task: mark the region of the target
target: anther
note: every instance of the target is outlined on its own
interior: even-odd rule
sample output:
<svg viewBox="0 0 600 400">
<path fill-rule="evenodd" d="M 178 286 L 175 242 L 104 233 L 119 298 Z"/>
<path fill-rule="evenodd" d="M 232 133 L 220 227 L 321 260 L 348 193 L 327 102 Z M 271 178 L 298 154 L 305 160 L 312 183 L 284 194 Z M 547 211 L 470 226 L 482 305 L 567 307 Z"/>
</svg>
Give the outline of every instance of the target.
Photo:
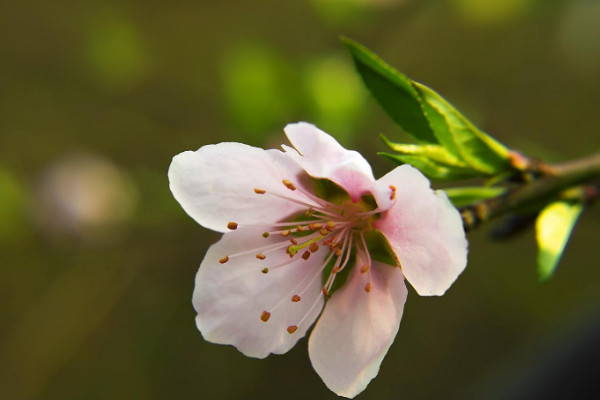
<svg viewBox="0 0 600 400">
<path fill-rule="evenodd" d="M 314 214 L 314 210 L 312 207 L 310 208 L 305 212 L 305 216 L 310 217 Z"/>
<path fill-rule="evenodd" d="M 269 319 L 271 315 L 271 313 L 270 313 L 265 310 L 266 311 L 263 311 L 260 317 L 260 318 L 263 322 L 267 322 Z"/>
<path fill-rule="evenodd" d="M 322 289 L 323 295 L 325 296 L 329 296 L 329 293 L 326 287 L 324 286 Z"/>
<path fill-rule="evenodd" d="M 270 234 L 269 232 L 265 232 L 261 235 L 265 238 L 267 238 L 271 235 Z"/>
<path fill-rule="evenodd" d="M 289 334 L 293 334 L 297 329 L 297 326 L 293 325 L 287 327 L 287 331 Z"/>
<path fill-rule="evenodd" d="M 322 228 L 322 224 L 318 223 L 311 223 L 308 225 L 309 229 L 314 231 L 318 230 Z"/>
<path fill-rule="evenodd" d="M 365 264 L 361 269 L 360 272 L 364 274 L 365 273 L 369 270 L 369 264 Z"/>
<path fill-rule="evenodd" d="M 227 224 L 227 228 L 231 230 L 236 230 L 238 226 L 238 224 L 234 222 L 230 222 Z"/>
<path fill-rule="evenodd" d="M 289 230 L 285 230 L 281 231 L 281 236 L 286 237 L 290 235 L 291 233 L 291 231 Z"/>
<path fill-rule="evenodd" d="M 265 194 L 266 192 L 265 190 L 257 188 L 254 188 L 254 192 L 257 194 Z"/>
<path fill-rule="evenodd" d="M 371 291 L 371 282 L 368 282 L 365 286 L 365 288 L 364 288 L 367 293 Z"/>
<path fill-rule="evenodd" d="M 263 260 L 267 257 L 263 254 L 261 253 L 257 253 L 259 254 L 256 254 L 256 258 L 262 260 Z"/>
<path fill-rule="evenodd" d="M 264 274 L 267 274 L 269 271 L 269 269 L 267 268 L 265 268 L 260 271 Z"/>
<path fill-rule="evenodd" d="M 329 231 L 332 231 L 335 227 L 336 226 L 334 222 L 332 221 L 328 221 L 326 224 L 325 228 Z"/>
<path fill-rule="evenodd" d="M 325 236 L 329 234 L 330 232 L 329 230 L 325 229 L 320 229 L 319 232 L 322 236 Z"/>
<path fill-rule="evenodd" d="M 343 251 L 339 248 L 336 248 L 335 251 L 335 255 L 339 257 L 340 255 L 341 257 L 342 252 Z"/>
<path fill-rule="evenodd" d="M 389 185 L 390 190 L 391 188 L 390 200 L 394 200 L 396 196 L 396 187 L 393 185 Z"/>
<path fill-rule="evenodd" d="M 293 191 L 297 189 L 296 188 L 292 182 L 286 179 L 283 179 L 282 182 L 287 188 Z"/>
<path fill-rule="evenodd" d="M 299 302 L 301 299 L 302 298 L 298 295 L 293 295 L 291 299 L 292 302 Z"/>
<path fill-rule="evenodd" d="M 302 227 L 301 225 L 297 225 L 296 227 L 296 231 L 298 232 L 302 232 L 306 231 L 306 228 Z"/>
<path fill-rule="evenodd" d="M 227 256 L 224 257 L 219 260 L 219 263 L 223 264 L 227 262 L 229 259 L 229 257 Z"/>
<path fill-rule="evenodd" d="M 319 245 L 315 242 L 310 245 L 309 250 L 313 253 L 314 253 L 319 250 Z"/>
<path fill-rule="evenodd" d="M 292 238 L 289 239 L 290 241 L 293 245 L 297 245 L 298 243 L 296 239 Z"/>
<path fill-rule="evenodd" d="M 308 251 L 306 251 L 302 254 L 302 258 L 305 260 L 309 260 L 307 259 L 309 258 L 311 253 L 309 252 L 311 251 L 306 250 Z"/>
<path fill-rule="evenodd" d="M 336 266 L 333 268 L 332 269 L 332 274 L 336 274 L 340 272 L 340 268 Z"/>
</svg>

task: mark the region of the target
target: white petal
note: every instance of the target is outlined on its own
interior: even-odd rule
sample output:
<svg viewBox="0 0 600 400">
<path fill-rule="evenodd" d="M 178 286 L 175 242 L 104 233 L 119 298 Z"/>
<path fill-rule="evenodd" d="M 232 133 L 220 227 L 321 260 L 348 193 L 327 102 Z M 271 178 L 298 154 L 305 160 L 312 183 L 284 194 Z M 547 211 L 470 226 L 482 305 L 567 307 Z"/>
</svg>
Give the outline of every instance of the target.
<svg viewBox="0 0 600 400">
<path fill-rule="evenodd" d="M 327 249 L 321 249 L 305 261 L 297 254 L 291 264 L 278 268 L 273 267 L 292 261 L 285 252 L 286 246 L 274 252 L 261 251 L 267 258 L 261 261 L 254 256 L 261 250 L 256 250 L 237 257 L 232 254 L 280 243 L 290 245 L 289 241 L 279 235 L 272 235 L 268 238 L 263 238 L 260 230 L 253 228 L 241 228 L 235 231 L 224 234 L 221 240 L 210 247 L 198 271 L 193 298 L 193 305 L 198 314 L 196 320 L 198 328 L 207 341 L 222 344 L 231 344 L 247 356 L 265 358 L 269 353 L 284 354 L 303 336 L 319 314 L 323 305 L 321 273 L 316 269 L 324 258 Z M 263 311 L 271 312 L 269 320 L 265 323 L 260 318 Z M 287 327 L 295 324 L 299 328 L 292 334 L 288 334 Z M 302 296 L 300 302 L 292 302 L 291 297 L 295 294 Z M 225 264 L 219 262 L 226 254 L 230 258 Z M 271 270 L 265 274 L 260 271 L 266 267 Z M 308 316 L 301 325 L 299 322 L 308 312 Z"/>
<path fill-rule="evenodd" d="M 451 285 L 465 268 L 467 260 L 467 242 L 461 218 L 457 210 L 451 203 L 443 191 L 434 191 L 430 188 L 428 180 L 416 169 L 408 165 L 403 165 L 395 169 L 376 182 L 384 187 L 393 184 L 396 188 L 396 202 L 374 224 L 386 237 L 399 260 L 405 277 L 420 295 L 442 295 Z"/>
<path fill-rule="evenodd" d="M 355 202 L 363 195 L 370 191 L 374 184 L 374 178 L 370 165 L 358 152 L 345 149 L 332 137 L 311 124 L 303 122 L 293 124 L 288 124 L 284 129 L 289 140 L 302 156 L 299 156 L 295 151 L 291 152 L 289 147 L 283 146 L 284 150 L 312 177 L 328 179 L 336 183 L 347 191 Z"/>
<path fill-rule="evenodd" d="M 330 390 L 341 396 L 352 398 L 361 392 L 377 374 L 382 361 L 397 333 L 402 315 L 407 292 L 402 273 L 399 268 L 380 263 L 374 261 L 370 273 L 361 274 L 359 265 L 353 268 L 352 275 L 344 286 L 334 293 L 327 303 L 324 312 L 314 328 L 309 341 L 309 354 L 313 366 Z M 365 292 L 365 284 L 371 282 L 370 292 Z"/>
<path fill-rule="evenodd" d="M 277 221 L 308 208 L 271 195 L 271 193 L 278 193 L 303 200 L 307 200 L 298 190 L 292 192 L 285 187 L 281 180 L 286 179 L 299 186 L 298 177 L 305 174 L 286 154 L 278 150 L 265 150 L 238 143 L 222 143 L 214 145 L 207 145 L 194 152 L 188 151 L 181 153 L 174 157 L 168 172 L 171 192 L 188 214 L 204 227 L 222 232 L 226 231 L 228 222 L 234 222 L 244 224 L 265 224 Z M 266 194 L 256 194 L 254 188 L 266 190 Z"/>
</svg>

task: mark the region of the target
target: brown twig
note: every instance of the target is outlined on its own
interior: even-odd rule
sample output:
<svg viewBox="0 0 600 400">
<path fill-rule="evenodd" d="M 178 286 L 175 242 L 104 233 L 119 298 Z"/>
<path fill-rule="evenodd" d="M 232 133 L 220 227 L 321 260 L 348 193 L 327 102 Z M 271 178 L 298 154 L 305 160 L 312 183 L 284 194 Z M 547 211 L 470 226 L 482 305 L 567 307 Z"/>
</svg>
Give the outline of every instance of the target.
<svg viewBox="0 0 600 400">
<path fill-rule="evenodd" d="M 520 155 L 513 159 L 517 162 L 513 164 L 527 179 L 522 179 L 520 183 L 501 196 L 476 203 L 459 209 L 466 231 L 471 230 L 490 220 L 517 210 L 537 205 L 541 207 L 558 198 L 560 194 L 572 188 L 580 186 L 578 193 L 579 199 L 572 198 L 572 200 L 589 203 L 599 197 L 600 187 L 600 160 L 600 152 L 591 156 L 560 164 L 546 164 L 540 161 L 532 161 Z"/>
</svg>

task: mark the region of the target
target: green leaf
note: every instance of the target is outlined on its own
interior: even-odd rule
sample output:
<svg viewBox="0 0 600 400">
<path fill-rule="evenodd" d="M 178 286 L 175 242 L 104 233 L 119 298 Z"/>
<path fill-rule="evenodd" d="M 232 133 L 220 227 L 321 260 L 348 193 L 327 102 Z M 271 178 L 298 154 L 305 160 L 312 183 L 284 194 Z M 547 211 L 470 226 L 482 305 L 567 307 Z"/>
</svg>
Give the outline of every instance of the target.
<svg viewBox="0 0 600 400">
<path fill-rule="evenodd" d="M 376 100 L 391 118 L 407 133 L 422 142 L 436 144 L 438 141 L 422 109 L 421 101 L 417 92 L 407 77 L 387 64 L 371 51 L 358 43 L 346 38 L 341 39 L 353 58 L 357 69 L 365 84 Z"/>
<path fill-rule="evenodd" d="M 391 149 L 404 155 L 413 155 L 431 159 L 432 161 L 449 166 L 454 166 L 462 168 L 469 168 L 469 166 L 452 154 L 443 146 L 435 144 L 403 144 L 393 143 L 383 135 L 380 135 L 383 140 Z"/>
<path fill-rule="evenodd" d="M 454 205 L 456 207 L 460 207 L 499 196 L 506 192 L 507 188 L 501 187 L 458 187 L 454 188 L 448 188 L 444 190 Z"/>
<path fill-rule="evenodd" d="M 456 154 L 477 171 L 487 175 L 493 175 L 504 171 L 510 168 L 509 159 L 509 152 L 506 147 L 488 135 L 478 129 L 450 104 L 433 90 L 423 85 L 413 81 L 412 85 L 417 90 L 424 105 L 423 107 L 440 142 L 450 153 Z"/>
<path fill-rule="evenodd" d="M 542 281 L 549 279 L 553 274 L 567 244 L 572 231 L 583 209 L 582 203 L 573 203 L 562 201 L 558 201 L 546 206 L 539 215 L 536 222 L 536 237 L 539 249 L 537 261 L 538 269 L 538 278 Z"/>
<path fill-rule="evenodd" d="M 409 164 L 418 169 L 430 179 L 438 181 L 454 181 L 472 178 L 478 176 L 477 172 L 470 169 L 459 168 L 441 164 L 434 161 L 427 157 L 407 155 L 397 155 L 386 153 L 377 153 L 380 155 L 399 165 L 405 164 Z"/>
</svg>

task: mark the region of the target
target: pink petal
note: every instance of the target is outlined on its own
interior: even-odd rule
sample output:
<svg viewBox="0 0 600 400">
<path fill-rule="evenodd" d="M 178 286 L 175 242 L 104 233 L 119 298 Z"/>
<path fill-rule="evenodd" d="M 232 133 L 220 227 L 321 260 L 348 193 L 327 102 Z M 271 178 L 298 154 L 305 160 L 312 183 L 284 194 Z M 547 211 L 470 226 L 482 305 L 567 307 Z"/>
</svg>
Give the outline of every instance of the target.
<svg viewBox="0 0 600 400">
<path fill-rule="evenodd" d="M 392 185 L 396 187 L 395 204 L 384 213 L 381 218 L 374 223 L 374 227 L 380 230 L 386 237 L 399 260 L 405 277 L 420 295 L 442 295 L 451 285 L 465 268 L 467 260 L 467 249 L 468 245 L 460 216 L 443 191 L 434 191 L 430 188 L 428 180 L 416 169 L 408 165 L 403 165 L 395 169 L 377 181 L 378 185 L 385 187 Z"/>
<path fill-rule="evenodd" d="M 214 145 L 207 145 L 194 152 L 188 151 L 181 153 L 174 157 L 169 169 L 170 188 L 174 196 L 189 215 L 206 228 L 222 232 L 227 231 L 228 221 L 243 224 L 268 224 L 282 219 L 307 208 L 274 196 L 271 193 L 278 193 L 303 200 L 306 198 L 298 191 L 292 192 L 283 185 L 282 179 L 288 179 L 298 186 L 297 175 L 306 175 L 286 154 L 278 150 L 265 150 L 238 143 L 221 143 Z M 266 190 L 266 194 L 256 194 L 254 188 Z"/>
<path fill-rule="evenodd" d="M 305 261 L 298 254 L 292 261 L 285 252 L 286 245 L 277 251 L 269 252 L 258 248 L 279 243 L 289 245 L 289 241 L 279 235 L 272 235 L 268 238 L 261 237 L 262 231 L 254 228 L 240 228 L 234 231 L 224 234 L 221 240 L 210 247 L 198 271 L 192 304 L 197 312 L 196 323 L 204 338 L 210 342 L 233 345 L 246 356 L 263 358 L 272 353 L 280 354 L 288 351 L 306 332 L 320 313 L 323 304 L 321 274 L 318 269 L 327 249 L 321 249 Z M 271 312 L 270 318 L 265 323 L 260 319 L 263 311 Z M 295 324 L 298 329 L 292 334 L 288 333 L 287 328 Z M 290 300 L 295 293 L 302 299 L 296 303 Z M 260 261 L 255 255 L 261 252 L 267 257 Z M 253 250 L 244 255 L 234 256 L 234 253 Z M 230 259 L 224 263 L 218 262 L 228 255 Z M 278 268 L 274 267 L 291 261 L 291 264 Z M 268 274 L 262 273 L 263 268 L 269 268 Z M 309 315 L 299 324 L 305 314 Z"/>
<path fill-rule="evenodd" d="M 286 151 L 308 174 L 315 178 L 323 178 L 331 180 L 346 190 L 354 201 L 358 201 L 363 194 L 369 193 L 374 185 L 374 177 L 369 164 L 358 152 L 345 149 L 332 137 L 311 124 L 303 122 L 289 124 L 283 129 L 292 145 L 297 149 L 301 156 L 286 146 L 282 146 Z"/>
<path fill-rule="evenodd" d="M 374 262 L 369 273 L 360 273 L 360 266 L 355 266 L 347 283 L 332 295 L 314 329 L 309 340 L 309 355 L 313 366 L 330 390 L 341 396 L 352 398 L 361 392 L 377 374 L 382 361 L 397 333 L 402 315 L 407 292 L 402 273 L 399 268 L 380 263 Z M 370 293 L 365 291 L 365 285 L 371 281 Z"/>
</svg>

